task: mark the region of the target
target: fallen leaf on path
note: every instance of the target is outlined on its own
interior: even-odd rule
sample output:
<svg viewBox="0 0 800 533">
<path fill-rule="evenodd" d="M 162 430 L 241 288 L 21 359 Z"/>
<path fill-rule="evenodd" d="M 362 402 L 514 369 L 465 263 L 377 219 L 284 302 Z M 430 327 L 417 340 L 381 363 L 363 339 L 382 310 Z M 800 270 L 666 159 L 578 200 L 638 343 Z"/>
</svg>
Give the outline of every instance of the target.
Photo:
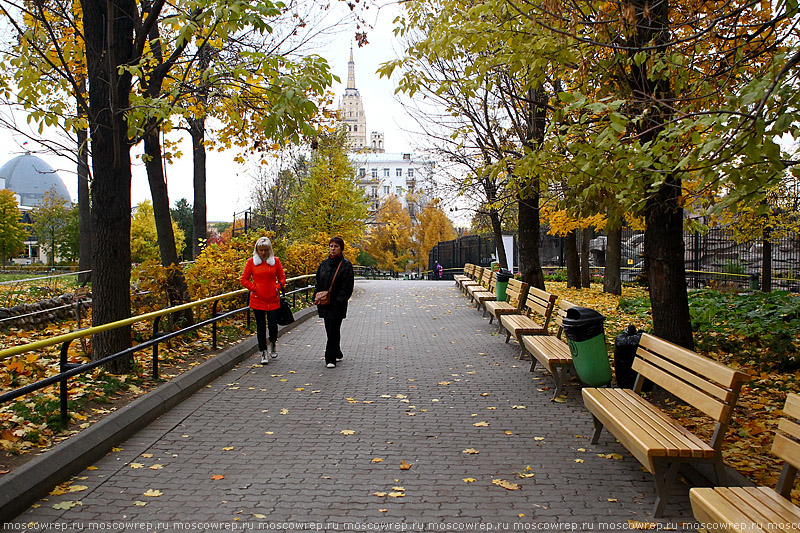
<svg viewBox="0 0 800 533">
<path fill-rule="evenodd" d="M 217 474 L 218 475 L 212 475 L 211 478 L 213 480 L 220 480 L 226 478 L 224 477 L 226 476 Z"/>
<path fill-rule="evenodd" d="M 479 454 L 480 452 L 480 451 L 473 448 L 469 448 L 462 451 L 462 453 L 469 454 Z"/>
<path fill-rule="evenodd" d="M 344 435 L 351 435 L 355 434 L 355 431 L 351 430 L 341 430 L 340 433 Z"/>
<path fill-rule="evenodd" d="M 508 481 L 501 479 L 492 479 L 492 484 L 499 486 L 507 490 L 519 490 L 519 485 L 511 483 Z"/>
<path fill-rule="evenodd" d="M 472 483 L 476 481 L 476 479 L 474 478 L 465 478 L 461 481 L 463 481 L 467 483 Z"/>
<path fill-rule="evenodd" d="M 408 463 L 403 460 L 401 460 L 400 467 L 401 470 L 407 470 L 411 469 L 412 466 L 413 465 Z"/>
<path fill-rule="evenodd" d="M 163 491 L 150 489 L 143 493 L 144 496 L 151 497 L 158 497 L 162 495 L 163 495 Z"/>
<path fill-rule="evenodd" d="M 480 427 L 488 427 L 490 423 L 483 421 L 475 423 L 474 422 L 473 426 Z"/>
</svg>

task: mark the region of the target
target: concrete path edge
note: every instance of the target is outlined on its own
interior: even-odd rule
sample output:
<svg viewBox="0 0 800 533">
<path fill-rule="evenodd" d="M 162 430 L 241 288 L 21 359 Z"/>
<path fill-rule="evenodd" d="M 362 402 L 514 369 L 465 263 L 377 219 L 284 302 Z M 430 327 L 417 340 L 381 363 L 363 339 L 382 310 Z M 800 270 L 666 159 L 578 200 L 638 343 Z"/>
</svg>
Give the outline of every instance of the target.
<svg viewBox="0 0 800 533">
<path fill-rule="evenodd" d="M 124 407 L 108 415 L 96 423 L 18 468 L 0 480 L 0 524 L 11 520 L 48 493 L 57 485 L 91 465 L 111 451 L 114 446 L 122 442 L 203 387 L 253 354 L 257 349 L 256 338 L 252 336 L 200 365 L 163 384 Z M 295 312 L 295 322 L 279 328 L 278 336 L 318 314 L 315 306 Z"/>
</svg>

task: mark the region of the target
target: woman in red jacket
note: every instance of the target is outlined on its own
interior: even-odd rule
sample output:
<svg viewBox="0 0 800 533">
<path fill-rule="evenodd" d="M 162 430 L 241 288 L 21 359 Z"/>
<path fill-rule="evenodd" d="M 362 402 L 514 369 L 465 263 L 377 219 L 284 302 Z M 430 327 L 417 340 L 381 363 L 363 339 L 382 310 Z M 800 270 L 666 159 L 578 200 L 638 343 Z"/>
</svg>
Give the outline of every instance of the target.
<svg viewBox="0 0 800 533">
<path fill-rule="evenodd" d="M 269 356 L 276 359 L 277 355 L 276 345 L 280 302 L 279 294 L 286 282 L 286 277 L 279 260 L 274 254 L 271 242 L 267 237 L 261 237 L 256 242 L 252 259 L 248 259 L 240 280 L 241 284 L 250 291 L 249 307 L 253 310 L 256 320 L 258 347 L 261 353 L 261 364 L 265 365 L 269 363 Z M 269 334 L 269 348 L 267 344 L 267 323 Z"/>
</svg>

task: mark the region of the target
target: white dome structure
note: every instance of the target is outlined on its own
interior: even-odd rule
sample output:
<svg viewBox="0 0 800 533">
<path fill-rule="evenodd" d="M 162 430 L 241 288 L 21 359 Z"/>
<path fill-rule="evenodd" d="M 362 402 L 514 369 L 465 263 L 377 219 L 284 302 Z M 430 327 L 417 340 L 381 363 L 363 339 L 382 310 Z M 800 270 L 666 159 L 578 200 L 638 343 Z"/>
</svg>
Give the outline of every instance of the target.
<svg viewBox="0 0 800 533">
<path fill-rule="evenodd" d="M 5 180 L 5 188 L 20 196 L 20 206 L 29 208 L 37 206 L 48 191 L 54 189 L 56 194 L 67 203 L 71 203 L 71 197 L 63 181 L 53 168 L 47 162 L 27 152 L 10 160 L 0 168 L 0 180 Z"/>
</svg>

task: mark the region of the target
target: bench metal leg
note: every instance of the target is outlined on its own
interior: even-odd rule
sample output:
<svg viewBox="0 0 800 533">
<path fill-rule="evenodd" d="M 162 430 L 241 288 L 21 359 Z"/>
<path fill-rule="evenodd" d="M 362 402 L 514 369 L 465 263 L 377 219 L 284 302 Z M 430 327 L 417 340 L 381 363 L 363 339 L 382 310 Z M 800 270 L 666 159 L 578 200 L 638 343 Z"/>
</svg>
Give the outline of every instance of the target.
<svg viewBox="0 0 800 533">
<path fill-rule="evenodd" d="M 602 423 L 594 415 L 592 416 L 593 420 L 594 430 L 591 440 L 591 444 L 597 444 L 603 427 Z"/>
<path fill-rule="evenodd" d="M 555 383 L 555 391 L 551 401 L 555 401 L 555 400 L 560 394 L 563 388 L 564 383 L 566 380 L 566 375 L 570 368 L 566 366 L 558 366 L 554 368 L 553 376 Z"/>
<path fill-rule="evenodd" d="M 669 462 L 666 471 L 662 472 L 660 468 L 656 468 L 654 475 L 656 486 L 656 490 L 657 494 L 655 506 L 653 512 L 653 517 L 657 518 L 662 515 L 667 502 L 669 498 L 672 487 L 677 477 L 678 470 L 680 465 L 677 461 Z"/>
<path fill-rule="evenodd" d="M 505 342 L 508 343 L 510 339 L 511 333 L 510 331 L 507 331 L 507 334 Z"/>
</svg>

